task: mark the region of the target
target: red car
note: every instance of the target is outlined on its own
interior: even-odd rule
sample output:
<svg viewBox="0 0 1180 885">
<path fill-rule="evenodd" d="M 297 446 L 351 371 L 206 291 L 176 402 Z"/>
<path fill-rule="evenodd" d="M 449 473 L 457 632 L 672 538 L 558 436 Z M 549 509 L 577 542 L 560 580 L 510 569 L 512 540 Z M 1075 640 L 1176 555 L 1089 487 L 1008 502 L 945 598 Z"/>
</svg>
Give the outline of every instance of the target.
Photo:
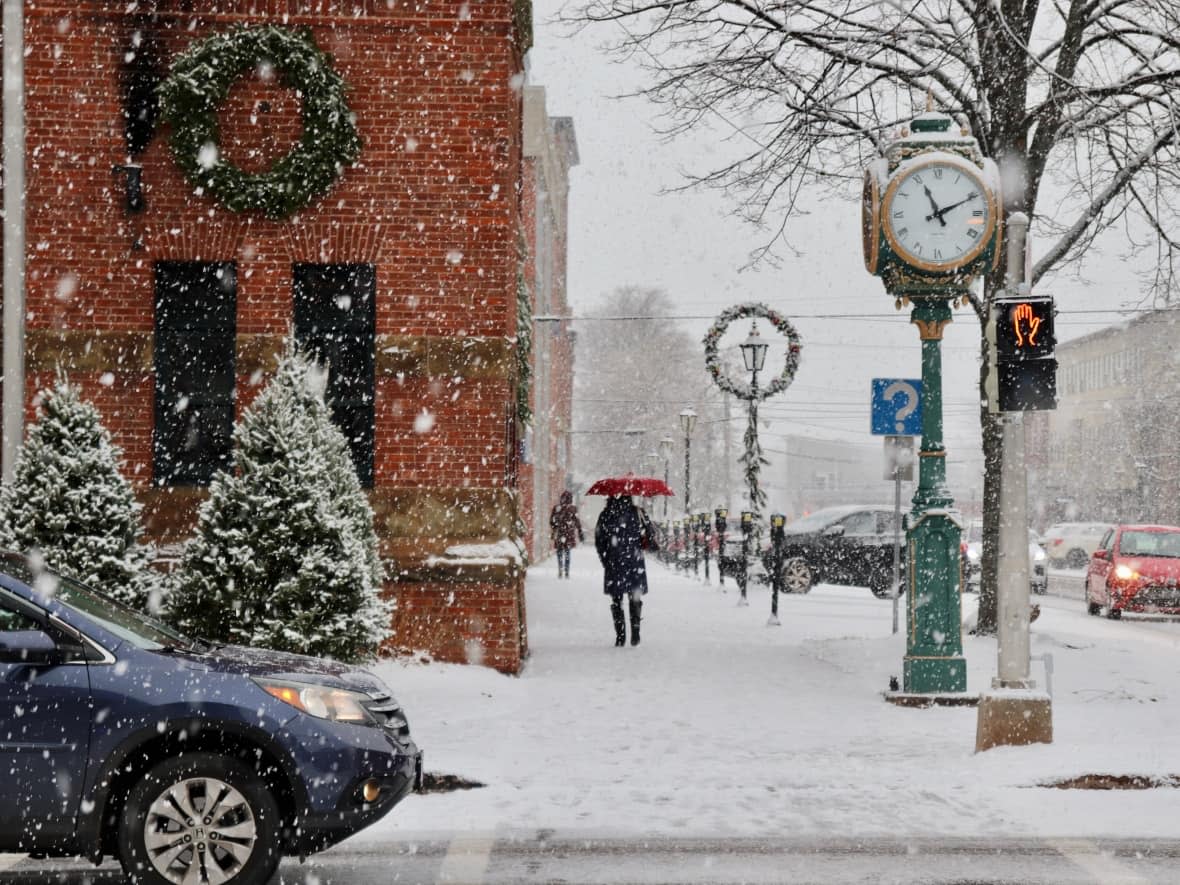
<svg viewBox="0 0 1180 885">
<path fill-rule="evenodd" d="M 1117 525 L 1106 532 L 1088 564 L 1086 579 L 1086 597 L 1088 614 L 1096 615 L 1105 610 L 1107 617 L 1118 619 L 1124 611 L 1148 613 L 1180 614 L 1180 527 L 1155 525 Z"/>
</svg>

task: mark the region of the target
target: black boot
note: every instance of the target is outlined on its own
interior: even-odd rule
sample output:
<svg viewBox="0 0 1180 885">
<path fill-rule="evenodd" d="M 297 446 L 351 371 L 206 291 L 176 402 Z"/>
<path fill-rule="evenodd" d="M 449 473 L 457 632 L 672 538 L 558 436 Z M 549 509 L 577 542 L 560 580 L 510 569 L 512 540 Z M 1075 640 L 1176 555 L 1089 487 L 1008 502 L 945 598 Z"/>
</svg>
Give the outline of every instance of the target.
<svg viewBox="0 0 1180 885">
<path fill-rule="evenodd" d="M 642 600 L 632 599 L 629 606 L 630 611 L 631 629 L 631 645 L 636 647 L 640 642 L 640 629 L 642 605 Z"/>
<path fill-rule="evenodd" d="M 615 631 L 615 643 L 616 647 L 624 646 L 626 641 L 624 612 L 622 606 L 621 599 L 615 599 L 611 605 L 611 611 L 614 623 Z"/>
</svg>

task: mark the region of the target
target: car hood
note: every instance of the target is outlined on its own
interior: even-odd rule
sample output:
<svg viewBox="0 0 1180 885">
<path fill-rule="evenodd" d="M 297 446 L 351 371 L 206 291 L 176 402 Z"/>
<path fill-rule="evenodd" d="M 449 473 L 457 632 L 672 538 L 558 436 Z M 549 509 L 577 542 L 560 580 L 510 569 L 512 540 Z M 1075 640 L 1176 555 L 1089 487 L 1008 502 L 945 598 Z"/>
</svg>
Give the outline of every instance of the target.
<svg viewBox="0 0 1180 885">
<path fill-rule="evenodd" d="M 193 665 L 213 672 L 234 673 L 250 676 L 262 676 L 384 695 L 388 690 L 380 680 L 369 672 L 341 662 L 285 652 L 224 644 L 206 652 L 179 652 L 176 656 L 188 659 Z"/>
<path fill-rule="evenodd" d="M 1180 558 L 1162 557 L 1117 557 L 1116 565 L 1127 565 L 1141 577 L 1151 581 L 1180 581 Z"/>
</svg>

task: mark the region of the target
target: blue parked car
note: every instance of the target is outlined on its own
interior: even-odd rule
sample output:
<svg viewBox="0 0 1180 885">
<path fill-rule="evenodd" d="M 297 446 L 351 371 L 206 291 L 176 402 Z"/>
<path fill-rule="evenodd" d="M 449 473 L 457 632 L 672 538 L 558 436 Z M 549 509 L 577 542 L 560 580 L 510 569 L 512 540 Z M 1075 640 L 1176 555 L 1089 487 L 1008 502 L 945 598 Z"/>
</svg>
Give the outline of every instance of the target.
<svg viewBox="0 0 1180 885">
<path fill-rule="evenodd" d="M 213 644 L 186 637 L 63 576 L 38 571 L 24 556 L 0 554 L 0 851 L 52 856 L 117 857 L 134 883 L 260 883 L 271 877 L 282 855 L 305 855 L 330 846 L 381 818 L 421 783 L 422 760 L 400 706 L 376 676 L 346 665 L 297 655 Z"/>
</svg>

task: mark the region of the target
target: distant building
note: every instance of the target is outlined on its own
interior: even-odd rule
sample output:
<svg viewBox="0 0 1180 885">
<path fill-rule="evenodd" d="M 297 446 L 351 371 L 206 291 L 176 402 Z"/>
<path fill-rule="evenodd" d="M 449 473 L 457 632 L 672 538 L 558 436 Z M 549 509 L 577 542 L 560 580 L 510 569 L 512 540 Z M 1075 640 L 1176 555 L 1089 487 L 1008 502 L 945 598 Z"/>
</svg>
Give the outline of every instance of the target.
<svg viewBox="0 0 1180 885">
<path fill-rule="evenodd" d="M 1030 460 L 1044 465 L 1029 475 L 1029 500 L 1035 522 L 1045 525 L 1059 521 L 1141 521 L 1174 524 L 1180 519 L 1180 501 L 1175 494 L 1180 473 L 1180 371 L 1176 343 L 1180 320 L 1174 310 L 1160 310 L 1057 346 L 1059 403 L 1056 410 L 1026 414 L 1027 450 Z"/>
<path fill-rule="evenodd" d="M 523 225 L 528 254 L 523 277 L 534 316 L 561 317 L 570 315 L 566 291 L 566 265 L 568 234 L 569 169 L 579 162 L 572 118 L 548 116 L 543 86 L 526 86 L 524 92 L 522 199 Z M 572 486 L 569 431 L 571 427 L 574 336 L 568 322 L 548 320 L 532 323 L 530 402 L 532 420 L 524 430 L 520 484 L 525 535 L 530 556 L 538 560 L 552 552 L 548 517 L 561 492 Z"/>
<path fill-rule="evenodd" d="M 27 404 L 62 366 L 97 405 L 125 454 L 152 540 L 166 545 L 186 539 L 214 471 L 232 465 L 231 426 L 262 385 L 289 331 L 330 362 L 329 395 L 374 509 L 397 604 L 394 645 L 453 661 L 475 661 L 515 673 L 527 653 L 522 564 L 512 553 L 523 518 L 533 522 L 567 470 L 569 337 L 559 325 L 534 335 L 532 405 L 541 417 L 529 443 L 519 411 L 521 332 L 531 331 L 521 293 L 540 311 L 564 311 L 565 171 L 577 158 L 570 121 L 545 118 L 543 104 L 525 119 L 524 58 L 532 37 L 528 0 L 443 0 L 425 4 L 394 0 L 302 4 L 266 1 L 148 3 L 26 4 L 27 162 Z M 343 79 L 362 145 L 356 164 L 320 163 L 338 174 L 330 189 L 281 219 L 235 209 L 186 178 L 169 147 L 172 128 L 157 121 L 153 96 L 179 54 L 207 38 L 262 23 L 310 35 Z M 304 100 L 264 60 L 245 69 L 216 107 L 219 142 L 197 152 L 252 174 L 268 171 L 302 137 Z"/>
<path fill-rule="evenodd" d="M 883 478 L 883 455 L 878 438 L 872 438 L 873 442 L 853 442 L 789 435 L 784 438 L 786 455 L 774 454 L 772 465 L 763 469 L 762 477 L 767 489 L 771 510 L 781 510 L 791 520 L 826 507 L 848 504 L 868 504 L 891 503 L 894 495 L 893 483 Z M 913 483 L 903 483 L 903 509 L 907 509 L 913 493 Z"/>
</svg>

